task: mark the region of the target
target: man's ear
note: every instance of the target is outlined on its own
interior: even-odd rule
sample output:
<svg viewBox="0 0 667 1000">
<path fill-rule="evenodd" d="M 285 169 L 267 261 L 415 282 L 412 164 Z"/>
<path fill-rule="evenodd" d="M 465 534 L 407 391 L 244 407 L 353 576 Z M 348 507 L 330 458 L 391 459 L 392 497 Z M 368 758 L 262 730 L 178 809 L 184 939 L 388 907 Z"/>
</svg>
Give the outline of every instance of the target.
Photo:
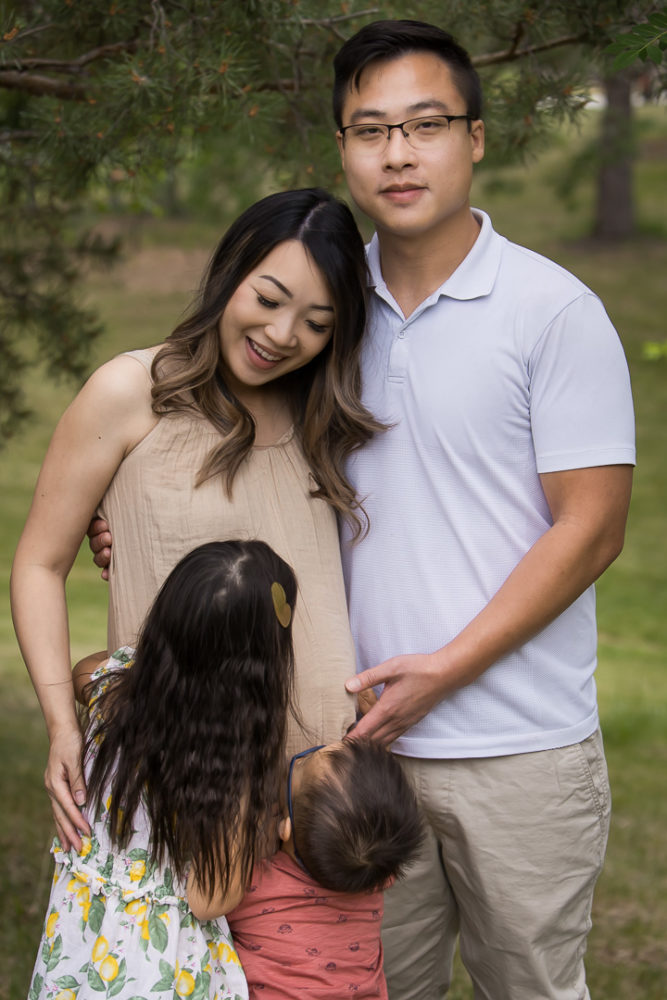
<svg viewBox="0 0 667 1000">
<path fill-rule="evenodd" d="M 472 159 L 473 163 L 477 163 L 483 160 L 485 148 L 485 131 L 484 122 L 480 119 L 472 121 L 470 133 L 472 149 Z"/>
<path fill-rule="evenodd" d="M 341 159 L 341 164 L 344 171 L 345 168 L 344 145 L 344 136 L 340 131 L 336 131 L 336 140 L 338 147 L 339 152 Z"/>
<path fill-rule="evenodd" d="M 278 828 L 279 839 L 284 843 L 290 840 L 292 833 L 292 825 L 289 816 L 285 816 L 279 823 Z"/>
</svg>

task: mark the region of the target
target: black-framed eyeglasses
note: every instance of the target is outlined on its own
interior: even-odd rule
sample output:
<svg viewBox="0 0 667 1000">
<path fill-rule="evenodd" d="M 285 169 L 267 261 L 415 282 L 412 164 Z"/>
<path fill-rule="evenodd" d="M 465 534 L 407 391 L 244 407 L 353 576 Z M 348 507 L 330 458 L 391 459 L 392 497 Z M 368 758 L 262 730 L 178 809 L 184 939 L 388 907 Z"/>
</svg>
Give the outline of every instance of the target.
<svg viewBox="0 0 667 1000">
<path fill-rule="evenodd" d="M 301 868 L 308 874 L 310 874 L 305 864 L 299 854 L 296 845 L 295 831 L 292 798 L 292 778 L 294 765 L 296 761 L 317 751 L 324 748 L 325 745 L 317 745 L 295 754 L 291 759 L 288 770 L 287 791 L 287 796 L 288 814 L 290 819 L 292 832 L 292 839 L 295 859 Z"/>
<path fill-rule="evenodd" d="M 449 133 L 451 122 L 462 120 L 469 122 L 475 120 L 471 115 L 438 115 L 413 118 L 400 123 L 393 124 L 368 122 L 344 126 L 339 130 L 345 141 L 350 142 L 355 150 L 373 152 L 384 149 L 391 136 L 392 130 L 399 129 L 406 140 L 413 148 L 420 149 L 435 145 L 440 141 L 445 140 Z"/>
</svg>

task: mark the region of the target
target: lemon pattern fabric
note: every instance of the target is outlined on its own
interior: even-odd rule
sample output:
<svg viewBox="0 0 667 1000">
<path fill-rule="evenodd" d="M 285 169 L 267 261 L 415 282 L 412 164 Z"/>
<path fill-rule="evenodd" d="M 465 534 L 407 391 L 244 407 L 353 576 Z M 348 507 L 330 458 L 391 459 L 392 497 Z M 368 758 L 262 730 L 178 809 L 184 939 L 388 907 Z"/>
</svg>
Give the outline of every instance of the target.
<svg viewBox="0 0 667 1000">
<path fill-rule="evenodd" d="M 110 801 L 107 797 L 90 823 L 93 836 L 83 839 L 82 851 L 63 851 L 56 837 L 53 844 L 55 873 L 41 941 L 27 1000 L 68 1000 L 111 997 L 127 1000 L 248 1000 L 247 984 L 225 918 L 200 923 L 188 908 L 184 884 L 177 883 L 167 863 L 159 868 L 150 862 L 148 820 L 141 809 L 134 817 L 132 837 L 123 852 L 112 846 L 108 834 L 108 812 Z M 126 647 L 118 651 L 93 677 L 131 667 L 133 651 Z M 91 720 L 94 725 L 95 705 L 91 705 Z"/>
</svg>

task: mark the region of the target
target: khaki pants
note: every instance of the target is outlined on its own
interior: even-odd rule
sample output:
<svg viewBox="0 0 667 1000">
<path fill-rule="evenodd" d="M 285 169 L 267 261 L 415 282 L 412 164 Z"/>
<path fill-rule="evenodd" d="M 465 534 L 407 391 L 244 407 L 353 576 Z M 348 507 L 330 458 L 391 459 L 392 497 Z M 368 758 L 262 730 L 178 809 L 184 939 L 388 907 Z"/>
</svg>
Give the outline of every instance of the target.
<svg viewBox="0 0 667 1000">
<path fill-rule="evenodd" d="M 588 996 L 583 962 L 595 883 L 603 863 L 609 825 L 610 795 L 600 731 L 581 743 L 559 749 L 503 757 L 462 760 L 430 760 L 399 757 L 413 783 L 426 817 L 428 832 L 425 847 L 406 877 L 386 893 L 383 941 L 390 1000 L 442 1000 L 449 985 L 456 938 L 459 933 L 462 959 L 473 981 L 475 1000 L 585 1000 Z"/>
</svg>

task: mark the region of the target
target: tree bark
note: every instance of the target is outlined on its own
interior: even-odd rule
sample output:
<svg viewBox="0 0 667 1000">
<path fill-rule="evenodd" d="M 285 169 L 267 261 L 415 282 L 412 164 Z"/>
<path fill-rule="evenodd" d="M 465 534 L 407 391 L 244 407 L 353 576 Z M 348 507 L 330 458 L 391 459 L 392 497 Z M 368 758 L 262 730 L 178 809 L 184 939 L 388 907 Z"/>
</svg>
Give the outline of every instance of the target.
<svg viewBox="0 0 667 1000">
<path fill-rule="evenodd" d="M 631 101 L 631 79 L 628 73 L 617 73 L 604 78 L 603 83 L 607 103 L 602 118 L 599 149 L 600 159 L 597 180 L 597 191 L 594 230 L 594 237 L 607 241 L 616 241 L 629 238 L 635 234 L 636 224 L 633 185 L 634 142 L 633 133 L 633 111 Z"/>
</svg>

